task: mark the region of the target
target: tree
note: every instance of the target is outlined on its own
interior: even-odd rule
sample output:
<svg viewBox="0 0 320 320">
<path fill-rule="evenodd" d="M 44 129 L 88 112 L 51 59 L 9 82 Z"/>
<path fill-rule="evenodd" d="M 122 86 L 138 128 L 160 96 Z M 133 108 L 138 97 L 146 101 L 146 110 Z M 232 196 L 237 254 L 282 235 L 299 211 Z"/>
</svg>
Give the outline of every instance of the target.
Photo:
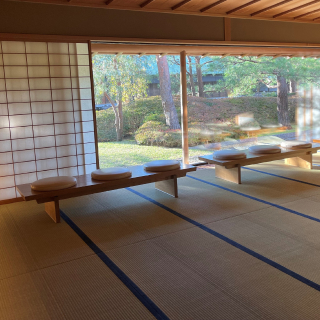
<svg viewBox="0 0 320 320">
<path fill-rule="evenodd" d="M 188 65 L 189 71 L 187 71 L 187 73 L 189 76 L 190 82 L 190 86 L 192 94 L 192 96 L 196 96 L 195 85 L 193 77 L 192 62 L 191 56 L 187 56 L 188 61 Z M 180 63 L 179 64 L 180 66 Z"/>
<path fill-rule="evenodd" d="M 199 97 L 204 97 L 204 87 L 202 77 L 202 65 L 200 61 L 201 61 L 201 56 L 195 56 L 196 66 L 196 70 L 198 83 L 199 93 Z"/>
<path fill-rule="evenodd" d="M 203 73 L 209 70 L 208 67 L 213 61 L 211 57 L 195 56 L 189 56 L 188 54 L 187 59 L 187 74 L 189 77 L 189 82 L 192 96 L 196 96 L 196 86 L 194 82 L 193 72 L 195 71 L 196 73 L 198 88 L 198 96 L 201 97 L 205 97 L 205 89 L 203 81 Z M 180 61 L 176 57 L 172 56 L 171 61 L 175 64 L 180 66 Z"/>
<path fill-rule="evenodd" d="M 94 76 L 95 96 L 96 101 L 101 101 L 101 97 L 105 96 L 109 101 L 112 106 L 115 116 L 115 125 L 117 136 L 117 141 L 121 141 L 123 138 L 123 110 L 122 112 L 123 103 L 138 98 L 146 96 L 147 84 L 147 80 L 146 65 L 149 61 L 143 57 L 124 55 L 95 55 L 93 59 Z"/>
<path fill-rule="evenodd" d="M 166 56 L 161 56 L 157 55 L 156 58 L 158 68 L 160 87 L 160 94 L 161 96 L 163 109 L 167 125 L 172 129 L 180 129 L 180 126 L 178 118 L 176 109 L 174 103 L 171 90 L 171 85 L 169 69 L 167 60 Z"/>
<path fill-rule="evenodd" d="M 252 94 L 257 88 L 258 84 L 263 83 L 269 88 L 277 88 L 277 101 L 278 121 L 283 126 L 290 127 L 290 123 L 288 111 L 288 81 L 298 81 L 301 86 L 311 84 L 319 84 L 320 76 L 320 64 L 318 60 L 296 58 L 288 59 L 285 57 L 271 58 L 273 57 L 262 57 L 260 58 L 247 56 L 249 57 L 228 57 L 223 59 L 215 58 L 215 65 L 219 64 L 224 71 L 224 80 L 222 86 L 230 90 L 233 96 Z"/>
</svg>

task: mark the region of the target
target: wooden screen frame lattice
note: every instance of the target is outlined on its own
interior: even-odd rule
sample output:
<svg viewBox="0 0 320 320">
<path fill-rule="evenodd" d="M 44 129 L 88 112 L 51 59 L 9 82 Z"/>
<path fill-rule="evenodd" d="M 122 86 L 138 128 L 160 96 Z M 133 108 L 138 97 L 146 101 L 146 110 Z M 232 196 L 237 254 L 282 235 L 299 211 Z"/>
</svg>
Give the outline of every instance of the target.
<svg viewBox="0 0 320 320">
<path fill-rule="evenodd" d="M 2 110 L 0 118 L 7 118 L 7 126 L 0 126 L 9 132 L 9 137 L 5 138 L 0 136 L 0 144 L 9 142 L 11 148 L 0 150 L 0 156 L 6 157 L 11 154 L 11 160 L 4 162 L 0 160 L 0 167 L 6 168 L 12 165 L 12 170 L 4 174 L 0 172 L 0 181 L 6 179 L 12 181 L 12 185 L 0 183 L 0 194 L 6 191 L 14 189 L 15 197 L 7 198 L 0 197 L 0 204 L 15 202 L 21 200 L 16 191 L 16 185 L 21 183 L 17 177 L 25 181 L 24 177 L 32 176 L 37 179 L 44 177 L 46 172 L 51 174 L 54 170 L 57 176 L 65 171 L 73 169 L 73 175 L 78 175 L 86 172 L 86 168 L 90 166 L 99 167 L 98 159 L 97 136 L 92 67 L 91 45 L 89 41 L 75 43 L 71 42 L 61 41 L 62 45 L 67 45 L 68 52 L 60 54 L 68 57 L 68 64 L 50 64 L 51 55 L 59 55 L 59 53 L 49 51 L 49 44 L 57 44 L 57 41 L 38 41 L 46 44 L 47 52 L 27 52 L 27 43 L 33 43 L 32 40 L 12 40 L 23 44 L 25 52 L 6 52 L 3 47 L 3 43 L 11 41 L 0 41 L 0 68 L 3 74 L 0 78 L 4 87 L 0 88 L 0 94 L 5 95 L 5 103 L 1 100 L 0 106 Z M 6 75 L 6 69 L 11 70 L 10 67 L 17 67 L 26 68 L 27 77 L 11 77 Z M 30 77 L 30 67 L 40 67 L 47 68 L 49 72 L 49 77 Z M 7 64 L 4 57 L 18 54 L 25 57 L 25 65 Z M 38 64 L 29 64 L 29 56 L 38 54 L 47 55 L 48 63 L 44 65 Z M 50 88 L 35 88 L 30 85 L 31 79 L 49 79 Z M 51 71 L 53 67 L 69 68 L 69 73 L 67 77 L 62 76 L 56 77 L 52 76 Z M 28 89 L 9 89 L 7 84 L 9 80 L 27 83 Z M 50 91 L 50 99 L 42 100 L 32 99 L 32 92 Z M 9 100 L 9 94 L 15 95 L 28 92 L 28 101 L 13 101 Z M 84 43 L 88 48 L 87 53 L 70 52 L 71 45 L 76 46 Z M 12 120 L 16 117 L 27 117 L 31 118 L 31 123 L 27 124 L 14 125 Z M 45 146 L 37 146 L 37 141 L 52 136 L 55 145 Z M 51 109 L 44 112 L 34 112 L 33 106 L 41 104 L 51 104 Z M 70 83 L 70 87 L 52 87 L 53 79 L 65 81 L 65 78 Z M 33 152 L 33 159 L 23 159 L 19 161 L 15 158 L 15 154 L 23 154 L 23 152 Z M 11 111 L 10 106 L 25 105 L 25 109 L 29 108 L 29 112 L 16 113 Z M 55 110 L 54 106 L 55 102 L 59 103 L 72 105 L 72 110 Z M 71 99 L 54 99 L 54 93 L 58 95 L 60 89 L 62 93 L 66 92 L 71 93 Z M 47 148 L 51 152 L 54 147 L 56 157 L 44 157 L 37 155 Z M 23 136 L 13 137 L 13 130 L 31 130 L 32 134 Z M 19 140 L 23 143 L 28 140 L 32 142 L 32 148 L 19 148 L 15 147 Z M 54 158 L 56 165 L 47 169 L 39 168 L 41 162 L 51 162 Z M 34 170 L 19 171 L 15 168 L 27 164 L 34 165 Z M 38 116 L 41 120 L 51 113 L 52 121 L 35 123 L 34 119 Z M 60 122 L 54 119 L 58 115 L 64 114 L 65 118 L 72 116 L 72 121 L 66 121 Z M 71 135 L 74 139 L 72 143 L 57 143 L 57 139 L 62 137 L 70 140 Z M 39 130 L 53 130 L 52 134 L 42 135 L 36 132 L 37 126 Z M 81 55 L 86 56 L 87 64 L 79 64 L 77 58 Z M 79 73 L 79 67 L 88 67 L 88 72 L 82 77 Z M 68 127 L 65 132 L 56 132 L 58 125 Z M 71 162 L 72 158 L 76 159 L 76 164 L 63 166 L 61 162 Z M 81 108 L 84 101 L 92 107 Z M 87 87 L 80 83 L 80 78 L 84 78 Z M 68 148 L 68 154 L 64 155 L 62 148 Z M 86 162 L 87 158 L 95 159 L 90 162 Z M 89 126 L 91 130 L 85 130 L 84 126 Z M 91 98 L 82 97 L 81 93 L 86 95 Z M 71 62 L 71 56 L 77 63 Z M 2 114 L 5 107 L 7 114 Z M 85 141 L 92 136 L 92 141 Z M 84 114 L 89 120 L 83 119 Z"/>
</svg>

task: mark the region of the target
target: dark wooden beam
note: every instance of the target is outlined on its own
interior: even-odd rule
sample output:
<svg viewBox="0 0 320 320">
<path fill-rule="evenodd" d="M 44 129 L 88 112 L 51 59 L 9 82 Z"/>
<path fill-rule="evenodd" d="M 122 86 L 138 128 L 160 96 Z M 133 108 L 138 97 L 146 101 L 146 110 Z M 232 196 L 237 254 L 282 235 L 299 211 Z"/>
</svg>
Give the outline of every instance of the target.
<svg viewBox="0 0 320 320">
<path fill-rule="evenodd" d="M 186 4 L 192 0 L 183 0 L 185 1 L 181 1 L 181 2 L 177 4 L 170 8 L 173 10 L 175 10 Z"/>
<path fill-rule="evenodd" d="M 233 9 L 225 13 L 227 14 L 231 14 L 242 9 L 254 4 L 261 1 L 262 0 L 255 0 L 251 1 L 247 3 Z"/>
<path fill-rule="evenodd" d="M 114 1 L 112 0 L 107 0 L 106 2 L 105 0 L 105 5 L 108 5 L 112 3 Z M 72 1 L 70 0 L 69 0 L 70 2 Z"/>
<path fill-rule="evenodd" d="M 299 10 L 312 5 L 315 4 L 319 3 L 320 1 L 320 0 L 315 0 L 297 7 L 295 7 L 291 9 L 277 14 L 272 17 L 275 18 L 276 18 L 283 15 Z"/>
<path fill-rule="evenodd" d="M 304 14 L 302 14 L 298 16 L 294 17 L 294 19 L 299 19 L 308 15 L 319 12 L 320 10 L 320 9 L 316 9 L 316 10 L 311 11 Z"/>
<path fill-rule="evenodd" d="M 201 9 L 200 8 L 200 12 L 204 12 L 224 2 L 228 0 L 220 0 L 216 2 L 211 4 L 212 5 L 209 5 Z"/>
<path fill-rule="evenodd" d="M 140 4 L 141 9 L 142 8 L 146 6 L 155 0 L 148 0 L 144 1 L 144 2 Z"/>
<path fill-rule="evenodd" d="M 285 0 L 283 1 L 282 1 L 278 3 L 273 5 L 260 10 L 255 12 L 250 15 L 253 16 L 254 16 L 264 12 L 268 11 L 272 9 L 283 5 L 292 1 L 294 0 Z"/>
</svg>

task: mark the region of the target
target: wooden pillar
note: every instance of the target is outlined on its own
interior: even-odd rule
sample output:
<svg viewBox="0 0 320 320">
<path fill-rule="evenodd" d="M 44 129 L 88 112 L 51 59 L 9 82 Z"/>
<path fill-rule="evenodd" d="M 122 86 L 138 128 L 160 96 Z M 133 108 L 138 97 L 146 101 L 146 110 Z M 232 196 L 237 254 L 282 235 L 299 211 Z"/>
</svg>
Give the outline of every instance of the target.
<svg viewBox="0 0 320 320">
<path fill-rule="evenodd" d="M 100 168 L 99 161 L 98 139 L 96 117 L 95 102 L 94 83 L 93 77 L 92 56 L 91 41 L 88 41 L 89 62 L 90 76 L 91 87 L 92 103 L 93 118 L 94 130 L 95 143 L 96 163 L 96 168 L 98 169 Z"/>
<path fill-rule="evenodd" d="M 310 140 L 308 141 L 313 141 L 313 130 L 314 132 L 313 123 L 313 111 L 314 107 L 313 98 L 313 85 L 311 85 L 310 91 L 310 95 L 309 114 L 310 124 L 309 122 L 310 132 L 310 137 L 309 135 Z"/>
<path fill-rule="evenodd" d="M 224 19 L 224 40 L 227 41 L 231 41 L 231 19 L 226 17 Z"/>
<path fill-rule="evenodd" d="M 186 52 L 182 51 L 180 54 L 180 88 L 181 104 L 181 108 L 182 140 L 183 162 L 183 164 L 189 164 L 189 160 L 188 137 L 188 121 L 187 98 L 187 85 L 186 62 Z"/>
</svg>

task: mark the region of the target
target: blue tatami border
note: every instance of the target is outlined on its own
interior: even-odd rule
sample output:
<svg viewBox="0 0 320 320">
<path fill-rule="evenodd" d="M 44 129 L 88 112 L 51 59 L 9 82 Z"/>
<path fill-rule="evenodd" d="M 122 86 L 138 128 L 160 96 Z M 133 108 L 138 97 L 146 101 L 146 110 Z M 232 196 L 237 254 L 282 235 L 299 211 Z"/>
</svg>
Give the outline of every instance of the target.
<svg viewBox="0 0 320 320">
<path fill-rule="evenodd" d="M 316 290 L 320 292 L 320 285 L 310 280 L 291 270 L 268 258 L 252 250 L 229 238 L 219 233 L 196 221 L 174 210 L 151 198 L 131 188 L 125 188 L 133 193 L 167 211 L 199 228 L 208 233 L 235 247 L 244 252 L 275 268 L 280 271 L 303 283 Z M 194 178 L 197 180 L 201 181 L 201 179 Z M 229 191 L 226 187 L 225 190 Z"/>
<path fill-rule="evenodd" d="M 60 210 L 61 217 L 76 233 L 86 244 L 100 259 L 121 281 L 136 297 L 152 314 L 156 319 L 161 320 L 169 320 L 168 316 L 138 287 L 109 257 L 79 228 L 64 212 Z"/>
</svg>

